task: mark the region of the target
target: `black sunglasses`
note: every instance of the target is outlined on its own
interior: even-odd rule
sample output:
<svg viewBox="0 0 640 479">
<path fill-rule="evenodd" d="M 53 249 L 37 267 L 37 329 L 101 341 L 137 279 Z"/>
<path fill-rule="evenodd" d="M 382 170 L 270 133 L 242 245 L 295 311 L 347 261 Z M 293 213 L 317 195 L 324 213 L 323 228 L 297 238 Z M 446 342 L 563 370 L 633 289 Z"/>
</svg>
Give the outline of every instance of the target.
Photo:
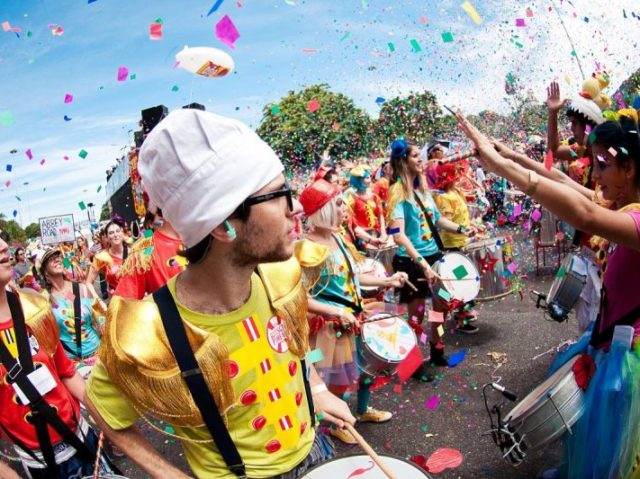
<svg viewBox="0 0 640 479">
<path fill-rule="evenodd" d="M 255 196 L 249 197 L 243 201 L 239 208 L 245 211 L 248 210 L 251 206 L 274 199 L 284 196 L 286 196 L 287 200 L 287 205 L 291 213 L 294 209 L 293 202 L 293 193 L 291 189 L 286 185 L 282 189 L 273 192 Z"/>
</svg>

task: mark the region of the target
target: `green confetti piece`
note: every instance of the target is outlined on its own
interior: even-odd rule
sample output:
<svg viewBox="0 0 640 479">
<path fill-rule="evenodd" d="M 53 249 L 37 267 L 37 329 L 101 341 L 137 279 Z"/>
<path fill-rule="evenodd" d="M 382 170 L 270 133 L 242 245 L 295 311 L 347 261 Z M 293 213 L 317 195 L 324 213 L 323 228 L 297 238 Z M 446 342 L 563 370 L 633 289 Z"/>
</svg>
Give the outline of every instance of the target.
<svg viewBox="0 0 640 479">
<path fill-rule="evenodd" d="M 97 190 L 96 192 L 99 193 L 101 191 L 102 187 L 102 185 L 100 185 Z"/>
<path fill-rule="evenodd" d="M 164 431 L 169 434 L 175 434 L 175 430 L 171 425 L 167 425 L 164 427 Z"/>
<path fill-rule="evenodd" d="M 80 157 L 85 160 L 88 155 L 88 152 L 86 150 L 82 149 L 81 150 L 78 155 Z"/>
<path fill-rule="evenodd" d="M 449 301 L 451 298 L 451 294 L 450 296 L 449 292 L 442 288 L 438 290 L 438 296 L 439 296 L 446 301 Z"/>
<path fill-rule="evenodd" d="M 623 147 L 619 147 L 620 150 L 623 154 L 628 156 L 629 154 L 627 149 Z"/>
<path fill-rule="evenodd" d="M 388 43 L 388 48 L 390 52 L 394 52 L 395 51 L 395 47 L 393 43 L 391 42 Z"/>
<path fill-rule="evenodd" d="M 573 150 L 569 150 L 569 153 L 572 158 L 577 158 L 578 156 L 578 154 Z"/>
<path fill-rule="evenodd" d="M 15 123 L 15 119 L 11 111 L 3 111 L 1 112 L 0 113 L 0 125 L 6 127 L 11 126 Z"/>
<path fill-rule="evenodd" d="M 414 52 L 417 53 L 421 51 L 421 48 L 419 44 L 416 39 L 411 39 L 410 42 L 412 46 Z"/>
<path fill-rule="evenodd" d="M 86 209 L 86 205 L 85 205 L 84 201 L 80 201 L 78 204 L 79 208 L 84 211 Z"/>
<path fill-rule="evenodd" d="M 520 48 L 523 48 L 523 44 L 522 44 L 519 42 L 515 42 L 515 45 Z"/>
<path fill-rule="evenodd" d="M 346 32 L 340 40 L 341 42 L 346 40 L 350 38 L 351 36 L 351 32 L 349 31 L 347 32 Z"/>
<path fill-rule="evenodd" d="M 171 89 L 172 92 L 176 92 L 179 91 L 179 87 L 177 85 L 173 85 Z"/>
<path fill-rule="evenodd" d="M 149 229 L 146 229 L 143 234 L 145 238 L 151 238 L 153 235 L 153 230 Z"/>
<path fill-rule="evenodd" d="M 68 269 L 72 267 L 70 260 L 66 257 L 64 257 L 62 261 L 64 268 Z"/>
<path fill-rule="evenodd" d="M 317 348 L 317 349 L 311 351 L 307 353 L 306 358 L 307 363 L 312 364 L 323 360 L 325 358 L 321 349 Z"/>
<path fill-rule="evenodd" d="M 441 36 L 444 43 L 449 43 L 455 41 L 451 32 L 442 32 Z"/>
<path fill-rule="evenodd" d="M 571 56 L 577 57 L 577 54 L 575 50 L 574 49 L 571 53 Z"/>
<path fill-rule="evenodd" d="M 163 24 L 163 21 L 161 17 L 158 17 L 154 22 L 156 23 Z"/>
<path fill-rule="evenodd" d="M 271 109 L 271 113 L 274 115 L 279 115 L 280 113 L 280 107 L 278 105 L 274 105 Z"/>
<path fill-rule="evenodd" d="M 129 78 L 131 80 L 135 80 L 136 78 L 136 74 L 131 74 Z"/>
<path fill-rule="evenodd" d="M 467 276 L 468 272 L 464 266 L 465 265 L 461 265 L 457 267 L 452 271 L 456 278 L 457 279 L 461 279 Z"/>
<path fill-rule="evenodd" d="M 27 37 L 30 38 L 31 38 L 33 34 L 31 33 L 33 32 L 29 31 L 27 33 Z"/>
<path fill-rule="evenodd" d="M 594 132 L 593 131 L 589 134 L 588 139 L 589 144 L 594 144 L 596 140 L 596 136 Z"/>
<path fill-rule="evenodd" d="M 20 196 L 17 196 L 16 194 L 15 198 L 19 201 L 22 201 Z"/>
</svg>

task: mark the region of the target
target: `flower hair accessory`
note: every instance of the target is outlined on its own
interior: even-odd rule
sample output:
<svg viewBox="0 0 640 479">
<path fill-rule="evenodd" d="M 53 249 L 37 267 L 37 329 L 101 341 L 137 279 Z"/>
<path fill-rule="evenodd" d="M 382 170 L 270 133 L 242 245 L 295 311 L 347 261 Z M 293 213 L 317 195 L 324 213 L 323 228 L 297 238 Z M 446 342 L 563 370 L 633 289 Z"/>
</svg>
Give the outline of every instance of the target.
<svg viewBox="0 0 640 479">
<path fill-rule="evenodd" d="M 391 147 L 391 158 L 400 158 L 406 156 L 408 149 L 408 145 L 406 141 L 402 139 L 397 139 L 392 142 Z"/>
</svg>

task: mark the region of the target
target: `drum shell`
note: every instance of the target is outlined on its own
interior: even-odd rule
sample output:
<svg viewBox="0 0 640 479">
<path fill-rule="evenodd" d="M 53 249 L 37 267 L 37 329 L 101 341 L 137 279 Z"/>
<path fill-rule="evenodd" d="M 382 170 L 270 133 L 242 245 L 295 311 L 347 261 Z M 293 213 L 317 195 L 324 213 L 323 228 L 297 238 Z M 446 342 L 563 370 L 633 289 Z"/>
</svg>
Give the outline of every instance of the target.
<svg viewBox="0 0 640 479">
<path fill-rule="evenodd" d="M 371 274 L 377 277 L 383 278 L 387 276 L 386 269 L 382 263 L 372 258 L 366 258 L 359 263 L 357 268 L 358 270 L 356 274 Z M 374 286 L 360 286 L 361 293 L 363 298 L 377 298 L 378 294 L 385 288 Z"/>
<path fill-rule="evenodd" d="M 392 262 L 398 248 L 397 245 L 392 245 L 390 246 L 386 246 L 379 248 L 368 248 L 366 253 L 368 257 L 373 259 L 381 263 L 385 268 L 387 272 L 393 272 Z"/>
<path fill-rule="evenodd" d="M 535 389 L 528 395 L 506 415 L 505 423 L 509 429 L 521 439 L 520 448 L 526 451 L 530 451 L 542 448 L 557 439 L 569 430 L 578 420 L 584 411 L 584 393 L 575 380 L 572 366 L 580 356 L 574 356 L 560 369 Z M 517 458 L 513 457 L 514 462 L 520 462 Z M 532 404 L 527 408 L 527 401 Z"/>
<path fill-rule="evenodd" d="M 371 337 L 366 323 L 361 329 L 361 332 L 357 354 L 358 358 L 358 366 L 363 372 L 375 377 L 386 374 L 391 375 L 395 374 L 399 365 L 406 357 L 412 348 L 408 349 L 407 353 L 399 359 L 395 360 L 383 357 L 376 353 L 371 343 Z M 401 329 L 408 336 L 412 338 L 410 341 L 414 347 L 417 345 L 417 339 L 412 329 L 402 320 L 398 318 L 393 319 L 395 326 Z M 369 324 L 377 319 L 384 320 L 390 316 L 388 313 L 381 313 L 373 316 L 368 320 Z M 399 329 L 396 333 L 400 334 Z"/>
<path fill-rule="evenodd" d="M 564 276 L 555 278 L 552 284 L 546 301 L 549 306 L 554 305 L 562 310 L 566 315 L 574 307 L 582 292 L 587 280 L 587 266 L 584 259 L 576 253 L 572 252 L 567 255 L 564 259 L 561 266 L 565 272 Z M 577 271 L 579 265 L 574 263 L 579 261 L 583 262 L 584 266 L 584 275 Z"/>
<path fill-rule="evenodd" d="M 357 477 L 364 479 L 384 479 L 387 477 L 377 466 L 373 465 L 372 459 L 367 455 L 359 454 L 355 455 L 342 457 L 329 460 L 317 465 L 303 475 L 300 479 L 325 479 L 329 478 L 340 479 L 353 476 L 354 470 L 359 469 L 367 471 Z M 432 477 L 427 472 L 406 460 L 383 454 L 378 454 L 389 468 L 395 473 L 398 478 L 405 479 L 423 479 Z"/>
<path fill-rule="evenodd" d="M 473 262 L 480 273 L 480 291 L 477 298 L 487 300 L 507 294 L 510 291 L 504 278 L 504 264 L 502 243 L 506 240 L 503 238 L 492 238 L 490 239 L 476 241 L 465 246 L 462 250 Z M 483 271 L 482 264 L 486 262 L 488 258 L 495 261 L 492 270 L 487 271 Z"/>
</svg>

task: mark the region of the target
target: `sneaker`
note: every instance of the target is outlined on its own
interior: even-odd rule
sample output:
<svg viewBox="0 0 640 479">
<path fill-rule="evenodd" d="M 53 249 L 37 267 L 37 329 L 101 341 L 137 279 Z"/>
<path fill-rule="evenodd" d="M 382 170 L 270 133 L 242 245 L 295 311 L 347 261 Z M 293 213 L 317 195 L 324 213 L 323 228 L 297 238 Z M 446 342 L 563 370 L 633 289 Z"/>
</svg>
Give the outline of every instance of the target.
<svg viewBox="0 0 640 479">
<path fill-rule="evenodd" d="M 361 422 L 368 422 L 381 423 L 389 421 L 392 417 L 392 412 L 378 410 L 371 407 L 368 407 L 366 412 L 362 414 L 356 414 L 357 420 Z"/>
<path fill-rule="evenodd" d="M 428 366 L 426 362 L 423 362 L 416 370 L 412 375 L 412 378 L 419 380 L 421 382 L 432 382 L 435 377 L 428 372 Z"/>
<path fill-rule="evenodd" d="M 476 334 L 479 330 L 479 328 L 471 324 L 467 323 L 462 326 L 459 326 L 455 328 L 456 332 L 464 334 Z"/>
<path fill-rule="evenodd" d="M 441 348 L 430 344 L 430 356 L 431 356 L 429 361 L 431 365 L 442 367 L 448 367 L 448 357 L 444 354 L 445 349 L 443 344 Z"/>
<path fill-rule="evenodd" d="M 349 431 L 345 429 L 341 429 L 332 427 L 329 431 L 330 435 L 338 439 L 344 443 L 349 445 L 353 445 L 358 444 L 357 440 L 355 438 Z"/>
</svg>

